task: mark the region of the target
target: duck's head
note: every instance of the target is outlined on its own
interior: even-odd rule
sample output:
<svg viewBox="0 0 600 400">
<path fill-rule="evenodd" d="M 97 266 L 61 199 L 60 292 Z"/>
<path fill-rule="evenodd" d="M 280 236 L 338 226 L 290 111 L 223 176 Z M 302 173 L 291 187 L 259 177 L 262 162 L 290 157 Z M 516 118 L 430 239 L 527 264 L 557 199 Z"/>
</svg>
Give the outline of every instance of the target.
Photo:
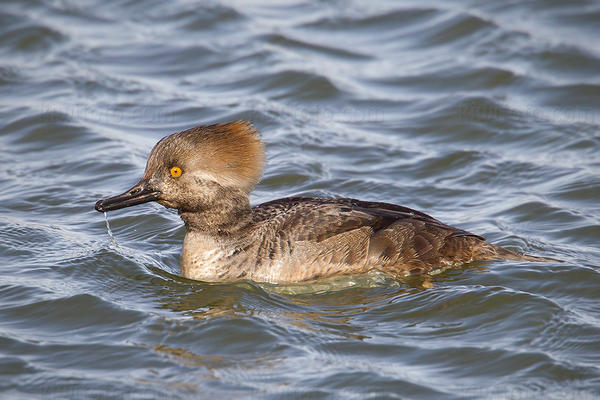
<svg viewBox="0 0 600 400">
<path fill-rule="evenodd" d="M 96 210 L 102 212 L 110 211 L 151 201 L 156 201 L 164 206 L 177 209 L 181 212 L 198 212 L 221 203 L 228 198 L 243 196 L 247 197 L 261 176 L 264 159 L 264 147 L 257 132 L 249 122 L 239 121 L 230 123 L 196 127 L 167 136 L 158 142 L 149 155 L 144 175 L 138 183 L 122 194 L 98 201 L 95 206 Z"/>
</svg>

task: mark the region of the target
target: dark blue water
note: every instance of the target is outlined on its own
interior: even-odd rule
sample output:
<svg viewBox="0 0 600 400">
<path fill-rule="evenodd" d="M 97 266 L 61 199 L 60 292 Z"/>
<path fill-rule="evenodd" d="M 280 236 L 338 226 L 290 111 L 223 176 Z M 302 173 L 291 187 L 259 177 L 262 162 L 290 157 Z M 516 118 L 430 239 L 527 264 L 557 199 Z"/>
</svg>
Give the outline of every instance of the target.
<svg viewBox="0 0 600 400">
<path fill-rule="evenodd" d="M 0 399 L 52 398 L 207 398 L 600 399 L 600 4 L 595 1 L 269 2 L 49 1 L 6 1 L 0 12 Z M 109 236 L 104 217 L 92 209 L 96 200 L 125 190 L 141 177 L 149 149 L 163 136 L 194 125 L 249 119 L 262 133 L 269 161 L 263 179 L 252 196 L 254 204 L 290 195 L 347 196 L 410 206 L 511 249 L 561 260 L 547 263 L 490 262 L 471 264 L 432 277 L 431 285 L 419 277 L 400 282 L 378 275 L 334 279 L 307 285 L 207 284 L 178 277 L 183 225 L 176 214 L 155 204 L 117 211 L 108 216 L 114 239 Z"/>
</svg>

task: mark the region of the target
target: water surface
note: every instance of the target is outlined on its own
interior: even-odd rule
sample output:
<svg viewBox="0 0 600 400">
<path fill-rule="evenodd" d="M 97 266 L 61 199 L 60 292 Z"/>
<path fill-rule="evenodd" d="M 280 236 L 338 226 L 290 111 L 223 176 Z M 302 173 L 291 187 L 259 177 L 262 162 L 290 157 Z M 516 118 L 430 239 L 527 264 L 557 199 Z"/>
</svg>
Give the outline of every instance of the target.
<svg viewBox="0 0 600 400">
<path fill-rule="evenodd" d="M 600 399 L 600 46 L 600 3 L 593 1 L 513 1 L 343 2 L 141 1 L 8 1 L 0 9 L 0 256 L 0 393 L 2 398 L 219 398 Z M 180 245 L 185 231 L 177 214 L 153 203 L 109 214 L 114 240 L 108 235 L 104 217 L 92 209 L 96 200 L 125 190 L 141 177 L 149 149 L 163 136 L 194 125 L 248 119 L 262 132 L 269 157 L 263 180 L 251 197 L 254 204 L 290 195 L 347 196 L 411 206 L 511 249 L 563 260 L 549 263 L 490 262 L 467 265 L 433 277 L 428 290 L 420 279 L 394 281 L 378 275 L 319 282 L 311 287 L 240 284 L 207 284 L 178 278 Z"/>
</svg>

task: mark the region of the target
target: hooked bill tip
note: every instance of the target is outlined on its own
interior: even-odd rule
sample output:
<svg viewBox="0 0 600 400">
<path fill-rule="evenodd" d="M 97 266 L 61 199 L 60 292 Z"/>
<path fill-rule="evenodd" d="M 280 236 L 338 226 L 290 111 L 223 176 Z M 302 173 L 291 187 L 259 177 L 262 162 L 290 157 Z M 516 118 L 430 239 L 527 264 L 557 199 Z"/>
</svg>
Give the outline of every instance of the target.
<svg viewBox="0 0 600 400">
<path fill-rule="evenodd" d="M 103 200 L 98 200 L 95 204 L 95 210 L 99 212 L 103 212 L 105 211 L 103 207 Z"/>
</svg>

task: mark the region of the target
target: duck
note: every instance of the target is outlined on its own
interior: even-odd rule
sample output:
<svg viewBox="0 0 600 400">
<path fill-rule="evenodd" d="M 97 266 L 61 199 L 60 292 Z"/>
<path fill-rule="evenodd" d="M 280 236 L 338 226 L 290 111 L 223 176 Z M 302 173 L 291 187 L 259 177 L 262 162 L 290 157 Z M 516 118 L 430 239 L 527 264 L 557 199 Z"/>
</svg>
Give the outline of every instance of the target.
<svg viewBox="0 0 600 400">
<path fill-rule="evenodd" d="M 489 242 L 482 236 L 446 224 L 420 211 L 390 203 L 359 200 L 352 198 L 291 197 L 278 199 L 254 206 L 250 205 L 249 196 L 261 177 L 265 160 L 265 147 L 257 130 L 247 120 L 199 126 L 169 135 L 160 140 L 150 152 L 144 173 L 140 181 L 122 194 L 97 201 L 94 208 L 101 213 L 154 201 L 168 208 L 176 209 L 186 227 L 180 262 L 180 273 L 184 278 L 207 282 L 250 281 L 279 284 L 305 282 L 338 275 L 352 275 L 378 271 L 394 277 L 429 274 L 478 260 L 548 261 L 542 257 L 520 254 Z"/>
</svg>

